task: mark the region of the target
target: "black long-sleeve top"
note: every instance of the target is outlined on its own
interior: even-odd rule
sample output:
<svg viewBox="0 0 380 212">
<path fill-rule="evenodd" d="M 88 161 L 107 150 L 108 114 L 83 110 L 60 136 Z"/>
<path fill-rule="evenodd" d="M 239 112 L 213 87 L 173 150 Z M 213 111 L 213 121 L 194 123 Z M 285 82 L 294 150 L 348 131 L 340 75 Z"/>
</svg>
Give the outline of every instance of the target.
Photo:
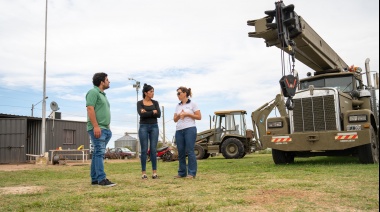
<svg viewBox="0 0 380 212">
<path fill-rule="evenodd" d="M 153 124 L 157 123 L 157 118 L 160 118 L 161 116 L 161 111 L 158 102 L 152 99 L 153 105 L 149 106 L 146 106 L 143 104 L 143 100 L 138 101 L 137 104 L 137 111 L 140 117 L 140 124 Z M 153 114 L 153 110 L 157 110 L 157 114 Z M 141 109 L 145 109 L 146 112 L 142 113 L 141 110 Z"/>
</svg>

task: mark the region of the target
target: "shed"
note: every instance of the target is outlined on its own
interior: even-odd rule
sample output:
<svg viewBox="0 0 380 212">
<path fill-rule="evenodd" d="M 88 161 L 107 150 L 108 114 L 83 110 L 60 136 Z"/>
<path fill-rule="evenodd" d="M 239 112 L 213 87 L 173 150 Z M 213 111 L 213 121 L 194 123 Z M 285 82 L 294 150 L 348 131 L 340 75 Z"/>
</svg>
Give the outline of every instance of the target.
<svg viewBox="0 0 380 212">
<path fill-rule="evenodd" d="M 37 155 L 41 154 L 41 140 L 42 118 L 23 116 L 4 114 L 0 113 L 0 164 L 5 163 L 23 163 L 27 161 L 28 157 L 26 154 L 30 154 Z M 89 149 L 90 143 L 90 139 L 86 129 L 86 122 L 46 118 L 45 133 L 45 152 L 61 147 L 63 149 L 76 149 L 83 144 L 85 149 Z"/>
</svg>

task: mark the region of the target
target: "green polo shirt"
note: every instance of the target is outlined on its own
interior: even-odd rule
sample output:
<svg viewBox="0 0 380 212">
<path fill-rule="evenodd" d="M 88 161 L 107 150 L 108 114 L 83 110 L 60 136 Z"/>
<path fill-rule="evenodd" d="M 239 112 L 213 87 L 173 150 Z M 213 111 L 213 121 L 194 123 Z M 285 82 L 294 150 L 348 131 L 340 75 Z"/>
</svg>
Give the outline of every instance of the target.
<svg viewBox="0 0 380 212">
<path fill-rule="evenodd" d="M 96 119 L 100 128 L 105 129 L 109 129 L 110 122 L 111 118 L 110 109 L 110 105 L 108 101 L 105 93 L 101 91 L 100 90 L 97 86 L 94 86 L 94 88 L 88 91 L 86 95 L 86 107 L 89 106 L 93 106 L 95 111 L 96 117 Z M 87 114 L 87 131 L 91 130 L 94 128 Z"/>
</svg>

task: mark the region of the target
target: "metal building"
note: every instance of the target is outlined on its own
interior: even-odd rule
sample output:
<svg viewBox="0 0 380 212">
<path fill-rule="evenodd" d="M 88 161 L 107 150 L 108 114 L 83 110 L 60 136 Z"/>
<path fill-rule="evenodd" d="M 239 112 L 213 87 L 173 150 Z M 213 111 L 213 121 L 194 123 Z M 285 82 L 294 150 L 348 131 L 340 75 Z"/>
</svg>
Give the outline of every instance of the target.
<svg viewBox="0 0 380 212">
<path fill-rule="evenodd" d="M 131 136 L 126 132 L 124 136 L 116 140 L 115 141 L 115 148 L 129 146 L 127 147 L 131 147 L 131 151 L 137 151 L 137 139 Z"/>
<path fill-rule="evenodd" d="M 37 155 L 41 154 L 41 136 L 42 118 L 4 114 L 0 114 L 0 164 L 5 163 L 25 163 L 30 158 L 25 154 L 30 154 Z M 83 144 L 85 149 L 89 149 L 90 139 L 86 129 L 86 122 L 64 120 L 58 119 L 52 119 L 46 118 L 45 135 L 45 153 L 60 147 L 63 149 L 76 149 Z"/>
</svg>

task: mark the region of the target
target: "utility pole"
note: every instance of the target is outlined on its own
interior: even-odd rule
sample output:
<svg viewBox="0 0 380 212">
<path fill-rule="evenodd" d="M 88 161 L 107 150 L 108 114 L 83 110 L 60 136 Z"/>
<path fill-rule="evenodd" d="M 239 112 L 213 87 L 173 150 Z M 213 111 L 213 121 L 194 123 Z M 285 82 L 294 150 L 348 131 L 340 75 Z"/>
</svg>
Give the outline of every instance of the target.
<svg viewBox="0 0 380 212">
<path fill-rule="evenodd" d="M 136 88 L 136 93 L 137 95 L 136 94 L 137 99 L 136 104 L 137 106 L 138 98 L 138 93 L 140 86 L 140 82 L 135 80 L 136 79 L 130 78 L 128 78 L 128 80 L 132 80 L 135 81 L 135 84 L 133 84 L 133 87 Z M 136 138 L 138 142 L 137 147 L 137 154 L 139 153 L 141 148 L 140 147 L 139 139 L 138 139 L 139 123 L 138 118 L 139 116 L 137 112 L 137 121 L 136 119 L 137 123 L 136 122 L 137 126 L 137 134 Z"/>
<path fill-rule="evenodd" d="M 44 72 L 43 87 L 42 114 L 42 118 L 41 137 L 41 155 L 45 155 L 46 148 L 45 147 L 45 134 L 46 116 L 46 60 L 47 42 L 47 23 L 48 5 L 48 0 L 46 0 L 45 27 L 45 42 L 44 61 Z"/>
<path fill-rule="evenodd" d="M 162 106 L 162 113 L 163 127 L 163 144 L 166 144 L 165 127 L 165 120 L 164 116 L 165 118 L 164 111 L 164 106 Z"/>
</svg>

